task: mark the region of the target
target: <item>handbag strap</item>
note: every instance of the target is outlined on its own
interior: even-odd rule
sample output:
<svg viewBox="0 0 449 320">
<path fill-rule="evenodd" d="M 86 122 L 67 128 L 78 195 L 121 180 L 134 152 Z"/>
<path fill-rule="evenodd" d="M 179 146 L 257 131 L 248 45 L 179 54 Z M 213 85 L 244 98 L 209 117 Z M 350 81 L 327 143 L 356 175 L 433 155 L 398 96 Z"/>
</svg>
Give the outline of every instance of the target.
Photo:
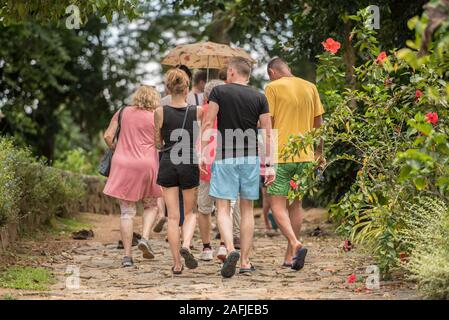
<svg viewBox="0 0 449 320">
<path fill-rule="evenodd" d="M 165 152 L 170 150 L 177 144 L 181 141 L 183 131 L 184 131 L 187 118 L 188 113 L 190 106 L 187 106 L 186 109 L 184 116 L 181 132 L 181 133 L 178 137 L 178 141 L 172 145 L 168 147 L 161 149 L 160 152 Z"/>
<path fill-rule="evenodd" d="M 126 107 L 126 106 L 120 109 L 118 117 L 118 124 L 113 140 L 113 142 L 117 142 L 120 134 L 121 128 L 122 116 L 123 112 Z"/>
<path fill-rule="evenodd" d="M 194 93 L 196 104 L 199 105 L 199 97 L 197 93 Z"/>
</svg>

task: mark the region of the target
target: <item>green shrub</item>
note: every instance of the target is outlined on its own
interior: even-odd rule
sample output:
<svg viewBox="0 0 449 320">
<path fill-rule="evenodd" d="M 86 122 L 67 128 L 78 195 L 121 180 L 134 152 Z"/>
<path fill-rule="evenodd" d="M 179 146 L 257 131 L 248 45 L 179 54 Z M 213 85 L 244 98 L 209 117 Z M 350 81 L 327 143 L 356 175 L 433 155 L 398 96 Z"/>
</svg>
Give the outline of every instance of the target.
<svg viewBox="0 0 449 320">
<path fill-rule="evenodd" d="M 13 146 L 11 140 L 0 139 L 0 226 L 15 220 L 17 217 L 19 212 L 19 208 L 16 200 L 21 198 L 21 191 L 18 179 L 15 176 L 13 152 Z"/>
<path fill-rule="evenodd" d="M 434 197 L 426 196 L 422 196 L 413 204 L 409 204 L 403 212 L 404 227 L 400 233 L 404 242 L 407 245 L 410 256 L 408 261 L 404 263 L 404 268 L 410 272 L 410 278 L 414 280 L 418 283 L 418 287 L 428 298 L 445 299 L 449 299 L 449 206 L 442 200 Z"/>
<path fill-rule="evenodd" d="M 85 191 L 85 186 L 81 179 L 75 175 L 67 173 L 61 170 L 46 166 L 44 162 L 35 159 L 32 155 L 29 150 L 15 147 L 11 139 L 4 138 L 0 138 L 0 160 L 1 164 L 0 173 L 0 225 L 16 220 L 22 216 L 30 214 L 56 214 L 66 205 L 70 205 L 81 199 Z"/>
<path fill-rule="evenodd" d="M 83 149 L 78 148 L 73 150 L 65 152 L 61 159 L 55 160 L 53 164 L 53 167 L 68 171 L 89 175 L 96 175 L 97 173 L 96 169 L 92 164 L 91 158 L 93 157 Z"/>
<path fill-rule="evenodd" d="M 398 266 L 400 253 L 408 249 L 400 234 L 405 222 L 399 214 L 405 204 L 428 193 L 443 198 L 449 196 L 449 134 L 448 130 L 449 104 L 449 23 L 444 23 L 434 32 L 432 37 L 426 36 L 428 51 L 422 51 L 424 29 L 436 23 L 431 14 L 426 12 L 423 17 L 412 19 L 408 26 L 416 31 L 416 40 L 406 42 L 411 48 L 391 51 L 379 47 L 376 38 L 376 32 L 365 25 L 368 11 L 362 10 L 352 19 L 358 22 L 351 35 L 357 55 L 357 60 L 354 69 L 354 84 L 342 86 L 344 65 L 341 52 L 334 54 L 326 52 L 319 56 L 318 85 L 324 101 L 330 104 L 324 125 L 304 136 L 292 136 L 282 155 L 288 158 L 322 139 L 324 139 L 327 165 L 321 178 L 317 179 L 316 169 L 312 168 L 301 178 L 301 188 L 290 193 L 291 198 L 299 196 L 313 199 L 317 202 L 328 202 L 332 219 L 338 225 L 337 231 L 349 239 L 371 249 L 383 274 L 388 275 L 392 269 Z M 449 8 L 446 4 L 446 10 L 449 17 Z M 444 250 L 439 257 L 444 257 Z"/>
</svg>

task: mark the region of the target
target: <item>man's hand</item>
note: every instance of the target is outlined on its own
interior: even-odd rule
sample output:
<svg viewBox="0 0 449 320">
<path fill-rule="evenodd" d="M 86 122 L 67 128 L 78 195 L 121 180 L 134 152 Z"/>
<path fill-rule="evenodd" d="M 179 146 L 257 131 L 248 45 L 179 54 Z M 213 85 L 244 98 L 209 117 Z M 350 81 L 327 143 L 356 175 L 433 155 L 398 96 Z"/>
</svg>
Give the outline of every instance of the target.
<svg viewBox="0 0 449 320">
<path fill-rule="evenodd" d="M 270 167 L 266 167 L 265 170 L 265 178 L 264 182 L 265 186 L 268 186 L 272 184 L 275 180 L 275 172 L 274 168 Z"/>
<path fill-rule="evenodd" d="M 199 158 L 199 169 L 201 173 L 206 175 L 208 174 L 207 167 L 207 162 L 205 158 L 206 157 L 204 157 L 200 155 L 198 158 Z"/>
</svg>

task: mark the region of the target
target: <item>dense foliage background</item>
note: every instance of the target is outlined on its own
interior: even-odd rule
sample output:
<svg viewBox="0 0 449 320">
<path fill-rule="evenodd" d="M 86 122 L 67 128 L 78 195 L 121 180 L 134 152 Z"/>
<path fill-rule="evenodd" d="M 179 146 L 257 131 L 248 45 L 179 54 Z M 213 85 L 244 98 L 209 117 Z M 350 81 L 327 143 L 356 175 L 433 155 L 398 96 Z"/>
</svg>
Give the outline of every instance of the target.
<svg viewBox="0 0 449 320">
<path fill-rule="evenodd" d="M 449 142 L 448 138 L 449 92 L 448 74 L 449 50 L 449 3 L 445 1 L 436 1 L 427 6 L 424 15 L 409 20 L 408 27 L 415 32 L 415 39 L 407 42 L 408 48 L 398 50 L 381 47 L 374 31 L 366 27 L 367 12 L 362 10 L 358 15 L 349 17 L 358 23 L 351 34 L 360 61 L 354 68 L 354 85 L 348 88 L 344 76 L 344 60 L 339 53 L 325 52 L 319 55 L 320 60 L 318 85 L 331 112 L 324 126 L 305 137 L 293 136 L 285 153 L 286 158 L 322 138 L 325 142 L 328 163 L 320 180 L 314 170 L 310 170 L 308 177 L 297 177 L 303 187 L 292 192 L 292 197 L 300 195 L 312 198 L 316 202 L 329 206 L 332 220 L 336 223 L 338 231 L 347 238 L 372 250 L 385 277 L 391 276 L 391 272 L 401 266 L 409 270 L 426 293 L 433 297 L 448 298 L 449 243 L 446 234 L 449 221 Z"/>
</svg>

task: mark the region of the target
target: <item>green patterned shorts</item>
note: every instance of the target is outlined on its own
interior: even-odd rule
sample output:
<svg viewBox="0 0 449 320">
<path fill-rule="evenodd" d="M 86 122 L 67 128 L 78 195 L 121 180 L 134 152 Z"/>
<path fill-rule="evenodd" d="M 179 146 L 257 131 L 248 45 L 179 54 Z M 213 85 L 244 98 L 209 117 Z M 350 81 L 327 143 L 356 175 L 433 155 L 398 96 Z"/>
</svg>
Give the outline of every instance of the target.
<svg viewBox="0 0 449 320">
<path fill-rule="evenodd" d="M 276 177 L 274 183 L 268 187 L 268 193 L 272 195 L 283 196 L 288 196 L 289 190 L 291 189 L 290 182 L 296 174 L 300 177 L 304 175 L 304 171 L 314 164 L 311 162 L 297 162 L 295 163 L 281 163 L 276 166 Z"/>
</svg>

